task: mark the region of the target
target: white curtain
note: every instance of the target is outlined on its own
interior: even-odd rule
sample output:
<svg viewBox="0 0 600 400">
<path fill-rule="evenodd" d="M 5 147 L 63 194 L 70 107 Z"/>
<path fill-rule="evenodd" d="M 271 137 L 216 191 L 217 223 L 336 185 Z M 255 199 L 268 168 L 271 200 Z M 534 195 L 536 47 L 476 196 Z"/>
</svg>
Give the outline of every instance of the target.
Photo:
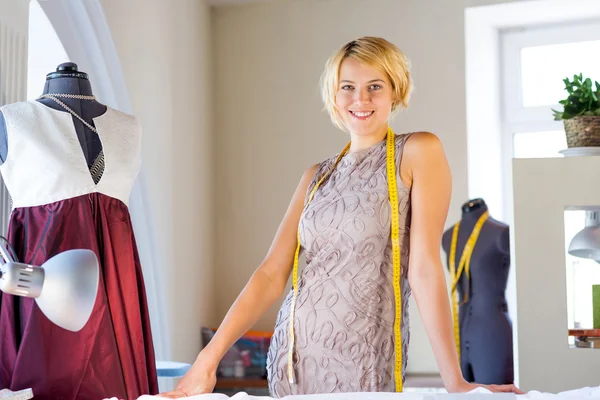
<svg viewBox="0 0 600 400">
<path fill-rule="evenodd" d="M 127 113 L 133 114 L 120 63 L 102 7 L 99 0 L 72 1 L 68 0 L 39 1 L 39 2 L 57 33 L 71 61 L 76 63 L 81 71 L 88 73 L 95 94 L 100 102 Z M 130 197 L 130 211 L 144 276 L 152 326 L 153 338 L 157 360 L 167 360 L 170 353 L 167 326 L 165 320 L 164 298 L 160 283 L 161 279 L 156 251 L 157 247 L 154 235 L 153 215 L 147 201 L 144 169 L 143 165 Z"/>
</svg>

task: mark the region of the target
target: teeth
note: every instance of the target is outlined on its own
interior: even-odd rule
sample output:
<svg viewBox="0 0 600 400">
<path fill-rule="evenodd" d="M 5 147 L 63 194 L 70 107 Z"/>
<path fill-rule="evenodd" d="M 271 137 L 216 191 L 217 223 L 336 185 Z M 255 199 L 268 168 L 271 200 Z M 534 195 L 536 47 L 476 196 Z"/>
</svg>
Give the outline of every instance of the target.
<svg viewBox="0 0 600 400">
<path fill-rule="evenodd" d="M 359 117 L 366 117 L 372 114 L 373 112 L 374 111 L 364 112 L 358 112 L 352 111 L 353 114 Z"/>
</svg>

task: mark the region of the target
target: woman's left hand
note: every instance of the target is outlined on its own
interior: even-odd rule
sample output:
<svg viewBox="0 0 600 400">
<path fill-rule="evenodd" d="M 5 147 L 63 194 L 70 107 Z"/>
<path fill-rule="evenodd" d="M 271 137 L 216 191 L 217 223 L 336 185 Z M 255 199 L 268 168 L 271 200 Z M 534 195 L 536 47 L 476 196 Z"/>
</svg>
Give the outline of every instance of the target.
<svg viewBox="0 0 600 400">
<path fill-rule="evenodd" d="M 494 385 L 486 385 L 482 384 L 470 383 L 464 381 L 458 385 L 447 392 L 469 392 L 476 389 L 480 387 L 493 392 L 522 394 L 526 393 L 518 389 L 514 384 Z"/>
</svg>

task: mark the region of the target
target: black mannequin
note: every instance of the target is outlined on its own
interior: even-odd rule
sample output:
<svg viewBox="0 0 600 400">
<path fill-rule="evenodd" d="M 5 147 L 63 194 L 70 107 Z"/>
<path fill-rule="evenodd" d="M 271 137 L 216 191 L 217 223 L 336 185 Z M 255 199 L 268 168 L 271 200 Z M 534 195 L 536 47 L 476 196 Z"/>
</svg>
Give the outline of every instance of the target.
<svg viewBox="0 0 600 400">
<path fill-rule="evenodd" d="M 47 75 L 43 94 L 65 94 L 93 96 L 90 82 L 86 73 L 78 71 L 77 65 L 71 62 L 60 64 L 55 71 Z M 98 135 L 85 126 L 80 120 L 73 116 L 73 121 L 81 147 L 89 167 L 101 151 L 102 145 Z M 58 98 L 91 125 L 94 126 L 92 118 L 98 117 L 106 112 L 106 106 L 94 100 L 84 100 L 64 98 Z M 6 160 L 8 148 L 7 143 L 6 124 L 3 116 L 0 111 L 0 165 Z M 57 110 L 68 113 L 65 109 L 49 97 L 37 100 L 43 104 Z"/>
<path fill-rule="evenodd" d="M 479 237 L 473 251 L 470 264 L 470 283 L 464 270 L 457 285 L 459 296 L 459 315 L 461 358 L 461 367 L 464 378 L 468 381 L 484 384 L 504 384 L 513 383 L 514 378 L 513 361 L 512 326 L 508 313 L 505 294 L 510 264 L 509 226 L 490 217 L 481 228 Z M 457 269 L 459 261 L 467 240 L 477 221 L 488 208 L 483 199 L 474 199 L 462 205 L 462 216 L 457 239 L 455 264 Z M 453 227 L 443 233 L 442 246 L 447 256 L 448 266 L 453 231 Z M 463 304 L 466 291 L 468 295 L 467 301 Z"/>
</svg>

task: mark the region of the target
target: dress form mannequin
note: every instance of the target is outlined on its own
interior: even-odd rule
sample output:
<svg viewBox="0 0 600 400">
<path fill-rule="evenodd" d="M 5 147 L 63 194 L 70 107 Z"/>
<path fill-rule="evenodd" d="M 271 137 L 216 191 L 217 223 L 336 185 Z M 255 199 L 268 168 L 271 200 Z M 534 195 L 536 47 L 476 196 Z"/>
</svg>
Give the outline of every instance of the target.
<svg viewBox="0 0 600 400">
<path fill-rule="evenodd" d="M 464 378 L 468 381 L 484 384 L 512 384 L 514 379 L 513 363 L 512 326 L 508 313 L 505 293 L 510 264 L 509 226 L 490 217 L 483 225 L 472 254 L 470 266 L 470 280 L 463 271 L 458 282 L 461 367 Z M 488 209 L 484 199 L 475 199 L 463 204 L 456 248 L 456 262 L 457 266 L 467 240 L 474 228 L 477 221 Z M 452 240 L 453 228 L 443 233 L 442 246 L 447 256 L 448 266 Z M 466 303 L 464 299 L 468 292 Z"/>
<path fill-rule="evenodd" d="M 78 332 L 67 331 L 50 322 L 32 299 L 0 293 L 0 388 L 18 391 L 31 388 L 36 399 L 43 400 L 63 399 L 67 400 L 111 398 L 134 399 L 146 394 L 159 393 L 153 344 L 142 269 L 129 212 L 129 197 L 141 164 L 141 127 L 137 118 L 95 101 L 87 75 L 79 71 L 74 63 L 65 63 L 48 75 L 43 93 L 38 100 L 17 102 L 0 107 L 1 174 L 13 201 L 7 238 L 21 262 L 40 265 L 60 252 L 80 248 L 94 250 L 100 265 L 100 277 L 96 301 L 88 323 Z"/>
<path fill-rule="evenodd" d="M 48 74 L 42 94 L 63 94 L 93 96 L 91 85 L 87 75 L 79 71 L 76 64 L 69 62 L 58 65 L 56 71 Z M 97 134 L 93 132 L 77 118 L 73 116 L 73 121 L 83 153 L 90 168 L 101 150 L 102 146 Z M 94 126 L 92 119 L 105 113 L 108 107 L 94 100 L 85 100 L 66 98 L 58 98 L 67 105 L 87 122 Z M 0 164 L 6 160 L 7 154 L 7 144 L 6 125 L 2 114 L 0 111 Z M 38 101 L 49 107 L 60 111 L 67 112 L 64 108 L 50 98 L 42 98 Z"/>
</svg>

